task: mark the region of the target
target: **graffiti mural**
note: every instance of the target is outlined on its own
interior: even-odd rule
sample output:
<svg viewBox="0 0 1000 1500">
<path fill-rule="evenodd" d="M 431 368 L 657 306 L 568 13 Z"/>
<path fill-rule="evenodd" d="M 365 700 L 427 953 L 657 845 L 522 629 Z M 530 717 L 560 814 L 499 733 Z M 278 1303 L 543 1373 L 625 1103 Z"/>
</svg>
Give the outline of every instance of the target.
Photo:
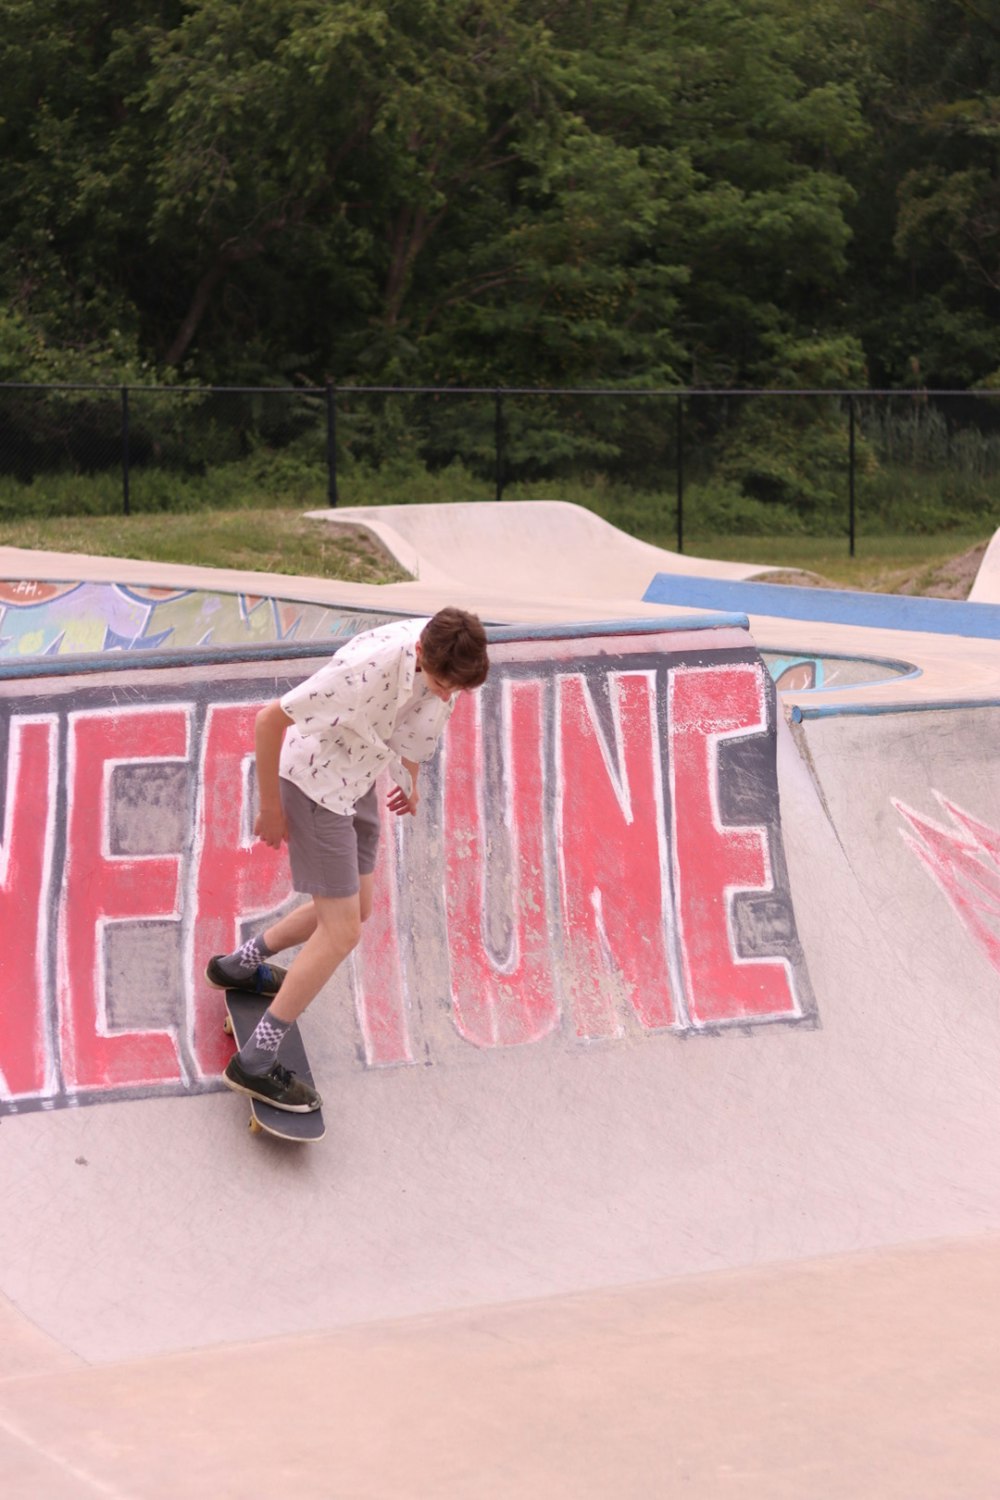
<svg viewBox="0 0 1000 1500">
<path fill-rule="evenodd" d="M 122 651 L 150 651 L 162 647 L 178 648 L 313 640 L 350 635 L 388 620 L 392 616 L 257 595 L 87 582 L 0 581 L 0 658 Z"/>
<path fill-rule="evenodd" d="M 900 800 L 893 798 L 893 805 L 908 826 L 901 833 L 907 845 L 951 903 L 961 922 L 985 954 L 994 968 L 1000 971 L 1000 830 L 989 826 L 940 793 L 934 792 L 939 804 L 952 823 L 948 826 L 920 814 Z"/>
<path fill-rule="evenodd" d="M 347 636 L 397 617 L 391 610 L 380 613 L 253 595 L 91 582 L 0 581 L 0 658 L 225 646 L 315 641 Z M 761 657 L 781 691 L 802 691 L 865 682 L 911 670 L 904 664 L 764 650 Z"/>
<path fill-rule="evenodd" d="M 343 1066 L 372 1068 L 441 1063 L 457 1048 L 577 1047 L 664 1032 L 681 1034 L 815 1022 L 815 1007 L 796 928 L 782 843 L 776 776 L 774 685 L 744 631 L 730 630 L 497 642 L 487 687 L 461 699 L 427 775 L 417 819 L 385 817 L 373 915 L 347 975 L 357 1021 L 357 1052 Z M 124 672 L 26 685 L 2 703 L 0 905 L 5 943 L 6 1003 L 0 1012 L 0 1111 L 214 1088 L 231 1046 L 221 1033 L 221 997 L 202 977 L 208 955 L 228 950 L 289 899 L 286 856 L 254 841 L 253 726 L 258 706 L 313 670 L 315 661 Z"/>
</svg>

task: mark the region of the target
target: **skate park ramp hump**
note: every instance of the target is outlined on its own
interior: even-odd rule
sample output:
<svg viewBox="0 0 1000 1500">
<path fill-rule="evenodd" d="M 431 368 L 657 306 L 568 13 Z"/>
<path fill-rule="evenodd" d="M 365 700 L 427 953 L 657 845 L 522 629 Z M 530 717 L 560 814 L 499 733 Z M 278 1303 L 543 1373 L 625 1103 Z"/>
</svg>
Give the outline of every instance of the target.
<svg viewBox="0 0 1000 1500">
<path fill-rule="evenodd" d="M 378 540 L 399 564 L 423 583 L 523 596 L 640 600 L 656 573 L 667 570 L 739 579 L 767 574 L 771 569 L 755 565 L 709 561 L 657 547 L 631 536 L 584 507 L 567 502 L 541 500 L 345 507 L 309 513 L 332 525 L 362 527 Z"/>
<path fill-rule="evenodd" d="M 419 817 L 384 822 L 375 908 L 361 946 L 307 1013 L 302 1029 L 325 1098 L 326 1142 L 297 1150 L 249 1135 L 245 1105 L 219 1084 L 228 1049 L 220 995 L 202 980 L 206 956 L 230 948 L 290 902 L 284 857 L 253 841 L 252 724 L 258 707 L 327 658 L 328 637 L 223 642 L 188 653 L 159 644 L 0 660 L 0 881 L 8 997 L 0 1013 L 0 1186 L 10 1211 L 0 1227 L 0 1470 L 8 1494 L 248 1496 L 291 1476 L 306 1497 L 651 1496 L 687 1475 L 699 1497 L 986 1500 L 994 1494 L 1000 1025 L 1000 793 L 997 641 L 660 605 L 656 614 L 492 626 L 489 684 L 461 702 L 427 774 Z M 285 1438 L 241 1467 L 246 1431 L 274 1420 Z"/>
</svg>

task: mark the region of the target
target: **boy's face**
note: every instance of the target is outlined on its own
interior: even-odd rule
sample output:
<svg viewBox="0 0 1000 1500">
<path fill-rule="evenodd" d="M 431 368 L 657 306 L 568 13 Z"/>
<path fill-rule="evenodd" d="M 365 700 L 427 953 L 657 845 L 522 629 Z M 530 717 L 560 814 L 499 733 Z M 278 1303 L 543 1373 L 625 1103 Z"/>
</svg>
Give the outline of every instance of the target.
<svg viewBox="0 0 1000 1500">
<path fill-rule="evenodd" d="M 461 689 L 446 682 L 429 671 L 423 661 L 422 643 L 418 640 L 416 645 L 417 663 L 425 685 L 430 692 L 442 702 L 449 702 Z"/>
<path fill-rule="evenodd" d="M 425 668 L 421 668 L 425 685 L 432 694 L 443 702 L 449 702 L 461 689 L 450 685 L 437 678 Z"/>
</svg>

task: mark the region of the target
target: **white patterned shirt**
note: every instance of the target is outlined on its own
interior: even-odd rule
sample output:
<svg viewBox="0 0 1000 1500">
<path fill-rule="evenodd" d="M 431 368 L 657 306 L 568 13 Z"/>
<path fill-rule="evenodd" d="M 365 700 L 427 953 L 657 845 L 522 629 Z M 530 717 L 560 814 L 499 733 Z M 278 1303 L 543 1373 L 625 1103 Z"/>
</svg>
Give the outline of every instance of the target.
<svg viewBox="0 0 1000 1500">
<path fill-rule="evenodd" d="M 421 764 L 431 756 L 454 708 L 455 698 L 445 703 L 430 692 L 417 668 L 416 645 L 427 618 L 389 623 L 356 636 L 342 646 L 325 666 L 281 698 L 280 706 L 294 722 L 284 735 L 279 773 L 313 800 L 337 813 L 348 815 L 384 768 L 409 796 L 412 781 L 401 759 Z"/>
</svg>

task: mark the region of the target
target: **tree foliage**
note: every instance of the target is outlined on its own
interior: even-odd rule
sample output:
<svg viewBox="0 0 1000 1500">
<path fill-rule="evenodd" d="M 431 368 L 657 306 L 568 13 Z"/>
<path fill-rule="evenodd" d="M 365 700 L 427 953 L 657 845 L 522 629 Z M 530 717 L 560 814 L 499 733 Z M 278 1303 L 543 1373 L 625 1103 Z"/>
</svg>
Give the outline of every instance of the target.
<svg viewBox="0 0 1000 1500">
<path fill-rule="evenodd" d="M 0 40 L 0 365 L 3 378 L 293 382 L 683 385 L 975 384 L 1000 382 L 996 311 L 1000 284 L 1000 24 L 983 0 L 691 0 L 193 0 L 8 0 Z"/>
</svg>

